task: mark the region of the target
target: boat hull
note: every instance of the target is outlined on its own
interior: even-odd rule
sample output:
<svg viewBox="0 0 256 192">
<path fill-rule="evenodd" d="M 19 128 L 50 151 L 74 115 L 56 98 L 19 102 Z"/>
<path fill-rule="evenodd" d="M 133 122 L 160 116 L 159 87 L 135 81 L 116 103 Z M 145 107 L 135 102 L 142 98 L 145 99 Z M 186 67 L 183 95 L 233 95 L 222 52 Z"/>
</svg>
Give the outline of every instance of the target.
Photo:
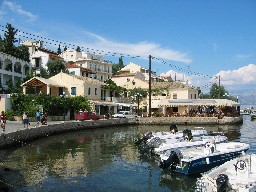
<svg viewBox="0 0 256 192">
<path fill-rule="evenodd" d="M 224 154 L 220 154 L 212 156 L 210 156 L 194 160 L 189 162 L 187 161 L 181 161 L 181 166 L 176 166 L 176 168 L 172 171 L 188 175 L 191 175 L 201 173 L 209 170 L 226 162 L 239 156 L 245 152 L 247 150 L 240 150 L 242 151 L 238 151 Z"/>
</svg>

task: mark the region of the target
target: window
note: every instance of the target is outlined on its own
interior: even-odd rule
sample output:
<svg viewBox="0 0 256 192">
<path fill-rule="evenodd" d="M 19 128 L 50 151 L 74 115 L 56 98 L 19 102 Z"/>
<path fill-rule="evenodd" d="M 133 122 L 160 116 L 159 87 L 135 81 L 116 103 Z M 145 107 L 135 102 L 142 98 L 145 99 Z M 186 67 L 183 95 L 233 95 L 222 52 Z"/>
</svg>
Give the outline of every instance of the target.
<svg viewBox="0 0 256 192">
<path fill-rule="evenodd" d="M 135 81 L 133 81 L 132 84 L 135 85 Z"/>
<path fill-rule="evenodd" d="M 191 99 L 193 99 L 193 95 L 191 93 Z"/>
<path fill-rule="evenodd" d="M 196 100 L 197 96 L 195 93 L 195 98 Z"/>
<path fill-rule="evenodd" d="M 71 95 L 76 95 L 76 87 L 71 87 Z"/>
<path fill-rule="evenodd" d="M 40 67 L 40 60 L 39 59 L 41 58 L 35 58 L 35 67 L 38 68 Z"/>
<path fill-rule="evenodd" d="M 89 86 L 88 91 L 88 95 L 91 95 L 91 90 Z"/>
<path fill-rule="evenodd" d="M 75 75 L 75 71 L 71 71 L 70 73 L 71 75 Z"/>
<path fill-rule="evenodd" d="M 178 107 L 173 107 L 173 112 L 177 113 L 178 111 Z"/>
<path fill-rule="evenodd" d="M 95 88 L 95 95 L 97 95 L 97 88 Z"/>
<path fill-rule="evenodd" d="M 63 87 L 59 87 L 59 96 L 62 95 L 63 95 L 63 91 L 64 91 Z"/>
<path fill-rule="evenodd" d="M 173 93 L 173 99 L 177 99 L 177 93 Z"/>
</svg>

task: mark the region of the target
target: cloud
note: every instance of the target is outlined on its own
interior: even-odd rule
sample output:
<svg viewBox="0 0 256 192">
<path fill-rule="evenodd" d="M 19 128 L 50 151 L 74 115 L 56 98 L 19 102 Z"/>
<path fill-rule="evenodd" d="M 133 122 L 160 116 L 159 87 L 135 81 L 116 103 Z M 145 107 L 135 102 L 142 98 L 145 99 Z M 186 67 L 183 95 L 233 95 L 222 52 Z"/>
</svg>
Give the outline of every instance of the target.
<svg viewBox="0 0 256 192">
<path fill-rule="evenodd" d="M 252 84 L 256 84 L 256 65 L 254 64 L 247 64 L 249 65 L 240 68 L 236 70 L 221 71 L 217 74 L 215 75 L 220 75 L 222 84 L 225 85 L 235 85 Z"/>
<path fill-rule="evenodd" d="M 120 53 L 135 56 L 139 56 L 143 59 L 147 59 L 149 55 L 150 54 L 155 57 L 167 60 L 178 61 L 178 62 L 189 63 L 193 60 L 192 59 L 188 57 L 186 53 L 166 48 L 161 47 L 161 45 L 155 43 L 144 41 L 136 43 L 131 43 L 119 42 L 111 40 L 109 40 L 103 37 L 93 33 L 85 31 L 83 31 L 83 36 L 81 37 L 87 36 L 86 43 L 84 43 L 84 47 L 89 47 L 95 49 L 102 50 L 110 52 Z M 85 42 L 80 40 L 79 39 L 79 43 L 82 47 L 81 42 Z"/>
<path fill-rule="evenodd" d="M 252 57 L 252 54 L 237 54 L 235 57 L 240 60 L 248 59 L 248 58 Z"/>
<path fill-rule="evenodd" d="M 217 83 L 218 85 L 218 78 L 215 77 L 220 75 L 220 85 L 224 85 L 225 89 L 234 94 L 237 95 L 251 94 L 256 92 L 256 65 L 254 64 L 248 64 L 248 65 L 235 70 L 220 71 L 220 72 L 215 75 L 214 74 L 212 79 L 208 78 L 210 77 L 205 77 L 197 75 L 190 75 L 182 73 L 179 73 L 175 71 L 171 70 L 165 73 L 160 74 L 160 76 L 171 76 L 174 81 L 175 77 L 176 74 L 176 80 L 179 81 L 184 81 L 188 82 L 189 85 L 196 87 L 200 87 L 201 89 L 204 93 L 208 93 L 213 83 Z"/>
<path fill-rule="evenodd" d="M 26 11 L 19 5 L 15 3 L 10 0 L 4 0 L 2 4 L 0 13 L 5 13 L 0 15 L 2 16 L 6 14 L 7 8 L 8 9 L 15 13 L 19 15 L 25 16 L 31 21 L 33 21 L 37 19 L 37 18 L 38 17 L 30 12 Z"/>
</svg>

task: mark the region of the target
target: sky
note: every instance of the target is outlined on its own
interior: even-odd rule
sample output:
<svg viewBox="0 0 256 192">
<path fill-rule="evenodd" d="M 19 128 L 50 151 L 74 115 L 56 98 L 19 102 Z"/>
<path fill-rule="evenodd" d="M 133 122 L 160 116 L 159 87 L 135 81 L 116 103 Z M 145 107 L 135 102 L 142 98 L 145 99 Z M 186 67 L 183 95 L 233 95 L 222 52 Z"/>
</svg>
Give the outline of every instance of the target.
<svg viewBox="0 0 256 192">
<path fill-rule="evenodd" d="M 62 50 L 67 44 L 69 49 L 75 49 L 78 45 L 83 50 L 103 54 L 106 60 L 116 64 L 122 55 L 124 64 L 134 63 L 149 69 L 149 54 L 153 57 L 151 62 L 152 70 L 161 75 L 170 76 L 174 79 L 189 82 L 192 86 L 200 87 L 203 93 L 208 93 L 212 84 L 217 82 L 220 75 L 220 84 L 233 96 L 238 96 L 241 103 L 250 104 L 256 104 L 256 4 L 256 0 L 190 0 L 131 0 L 127 1 L 113 0 L 78 0 L 74 1 L 62 0 L 1 0 L 0 5 L 0 34 L 2 38 L 7 22 L 19 31 L 16 37 L 21 40 L 34 40 L 43 39 L 46 48 L 55 51 L 60 43 Z"/>
</svg>

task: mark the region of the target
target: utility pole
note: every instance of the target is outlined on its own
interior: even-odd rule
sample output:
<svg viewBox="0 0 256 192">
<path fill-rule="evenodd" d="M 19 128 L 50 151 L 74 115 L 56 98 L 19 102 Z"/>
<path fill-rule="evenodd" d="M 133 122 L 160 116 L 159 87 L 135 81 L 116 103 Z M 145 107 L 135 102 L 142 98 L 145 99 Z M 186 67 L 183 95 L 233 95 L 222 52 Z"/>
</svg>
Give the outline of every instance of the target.
<svg viewBox="0 0 256 192">
<path fill-rule="evenodd" d="M 153 56 L 149 55 L 149 112 L 148 116 L 151 117 L 151 57 Z"/>
<path fill-rule="evenodd" d="M 220 99 L 220 75 L 218 76 L 219 82 L 219 86 L 218 95 L 218 99 Z"/>
</svg>

